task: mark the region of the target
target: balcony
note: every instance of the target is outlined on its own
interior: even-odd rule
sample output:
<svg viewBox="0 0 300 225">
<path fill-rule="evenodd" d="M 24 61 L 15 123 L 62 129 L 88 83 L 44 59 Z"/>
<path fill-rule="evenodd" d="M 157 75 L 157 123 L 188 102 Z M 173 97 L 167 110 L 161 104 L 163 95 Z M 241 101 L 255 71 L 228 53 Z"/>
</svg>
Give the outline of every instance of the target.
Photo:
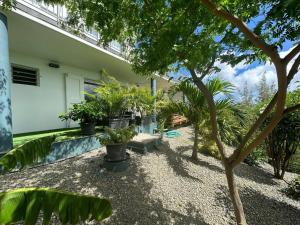
<svg viewBox="0 0 300 225">
<path fill-rule="evenodd" d="M 63 6 L 55 5 L 48 5 L 42 2 L 39 2 L 35 0 L 17 0 L 16 9 L 20 10 L 32 16 L 42 20 L 52 25 L 69 32 L 70 33 L 75 34 L 72 32 L 72 28 L 66 30 L 64 25 L 66 24 L 66 20 L 68 16 L 67 10 Z M 100 38 L 100 34 L 93 28 L 85 27 L 80 35 L 76 35 L 92 44 L 99 46 L 98 42 Z M 116 55 L 120 56 L 124 58 L 126 52 L 122 45 L 116 41 L 113 41 L 107 45 L 109 46 L 100 46 L 104 49 Z"/>
</svg>

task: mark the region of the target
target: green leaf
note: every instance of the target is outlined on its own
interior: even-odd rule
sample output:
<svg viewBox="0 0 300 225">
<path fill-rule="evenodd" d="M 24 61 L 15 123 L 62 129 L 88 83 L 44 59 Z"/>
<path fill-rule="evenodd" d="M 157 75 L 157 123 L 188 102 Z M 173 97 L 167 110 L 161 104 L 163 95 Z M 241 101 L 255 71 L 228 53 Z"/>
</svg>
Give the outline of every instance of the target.
<svg viewBox="0 0 300 225">
<path fill-rule="evenodd" d="M 41 212 L 43 212 L 43 223 L 44 225 L 48 224 L 53 213 L 57 215 L 62 224 L 77 224 L 81 221 L 88 220 L 94 220 L 101 221 L 112 214 L 112 210 L 109 201 L 95 197 L 86 195 L 82 195 L 45 188 L 21 188 L 0 193 L 0 224 L 4 225 L 23 221 L 25 225 L 35 225 L 37 220 Z"/>
<path fill-rule="evenodd" d="M 22 168 L 24 167 L 32 164 L 38 162 L 50 153 L 51 149 L 51 144 L 55 141 L 56 137 L 55 135 L 52 136 L 47 136 L 32 140 L 10 151 L 0 158 L 0 170 L 2 166 L 2 168 L 5 172 L 8 171 L 12 170 L 16 168 Z"/>
</svg>

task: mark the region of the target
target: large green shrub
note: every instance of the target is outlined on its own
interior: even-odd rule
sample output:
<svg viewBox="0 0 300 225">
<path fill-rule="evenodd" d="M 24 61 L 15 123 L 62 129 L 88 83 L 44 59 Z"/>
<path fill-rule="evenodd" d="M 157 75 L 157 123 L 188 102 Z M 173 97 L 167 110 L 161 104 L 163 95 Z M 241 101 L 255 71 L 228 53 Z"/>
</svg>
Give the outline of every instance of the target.
<svg viewBox="0 0 300 225">
<path fill-rule="evenodd" d="M 300 176 L 299 176 L 291 182 L 286 190 L 287 195 L 295 199 L 300 200 Z"/>
<path fill-rule="evenodd" d="M 268 136 L 265 141 L 266 151 L 269 158 L 274 169 L 274 175 L 276 178 L 283 179 L 286 170 L 287 170 L 289 162 L 291 158 L 298 150 L 300 146 L 300 111 L 296 111 L 291 113 L 286 114 L 273 131 Z M 266 124 L 270 121 L 271 117 L 269 117 L 264 124 Z"/>
<path fill-rule="evenodd" d="M 289 163 L 288 167 L 288 171 L 295 173 L 296 173 L 300 174 L 300 150 L 298 150 L 295 155 L 292 156 Z"/>
<path fill-rule="evenodd" d="M 257 148 L 252 151 L 254 152 L 252 152 L 248 155 L 244 161 L 244 162 L 250 166 L 258 166 L 259 164 L 259 162 L 264 161 L 266 157 L 263 148 L 259 147 L 257 147 Z"/>
</svg>

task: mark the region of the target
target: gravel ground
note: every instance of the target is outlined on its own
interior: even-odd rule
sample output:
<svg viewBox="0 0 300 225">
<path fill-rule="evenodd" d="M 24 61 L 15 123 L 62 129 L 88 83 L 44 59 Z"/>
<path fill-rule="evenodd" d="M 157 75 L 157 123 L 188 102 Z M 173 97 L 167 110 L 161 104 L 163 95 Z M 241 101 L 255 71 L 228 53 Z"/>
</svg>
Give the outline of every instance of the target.
<svg viewBox="0 0 300 225">
<path fill-rule="evenodd" d="M 192 142 L 192 130 L 188 128 L 179 128 L 183 135 L 178 138 L 172 139 L 164 138 L 165 142 L 157 151 L 143 155 L 131 152 L 130 168 L 126 172 L 116 173 L 108 172 L 101 168 L 101 162 L 105 153 L 105 149 L 95 150 L 77 157 L 45 166 L 25 170 L 0 176 L 0 190 L 6 190 L 12 188 L 30 186 L 49 187 L 56 188 L 104 197 L 111 200 L 113 208 L 113 215 L 101 224 L 114 225 L 152 225 L 156 224 L 167 225 L 195 224 L 200 225 L 221 225 L 234 224 L 234 216 L 228 195 L 223 167 L 219 161 L 211 157 L 200 155 L 197 163 L 190 161 Z M 272 178 L 272 170 L 270 166 L 264 164 L 259 168 L 242 164 L 236 171 L 237 178 L 249 225 L 300 225 L 300 203 L 285 196 L 281 191 L 288 186 L 284 181 L 279 181 Z M 287 172 L 285 180 L 290 181 L 295 175 Z M 100 224 L 94 221 L 88 224 Z"/>
</svg>

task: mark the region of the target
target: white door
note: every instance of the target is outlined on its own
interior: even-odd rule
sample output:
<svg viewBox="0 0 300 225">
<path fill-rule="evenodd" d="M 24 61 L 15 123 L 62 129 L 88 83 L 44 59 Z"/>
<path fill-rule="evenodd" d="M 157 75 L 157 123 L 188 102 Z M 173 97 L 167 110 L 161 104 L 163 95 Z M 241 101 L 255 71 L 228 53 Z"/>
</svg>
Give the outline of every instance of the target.
<svg viewBox="0 0 300 225">
<path fill-rule="evenodd" d="M 79 103 L 84 100 L 84 80 L 82 77 L 73 75 L 66 74 L 65 78 L 66 84 L 66 110 L 70 110 L 68 109 L 71 108 L 73 104 L 78 103 Z M 68 121 L 67 123 L 67 127 L 77 127 L 80 125 L 76 122 L 72 121 Z"/>
</svg>

